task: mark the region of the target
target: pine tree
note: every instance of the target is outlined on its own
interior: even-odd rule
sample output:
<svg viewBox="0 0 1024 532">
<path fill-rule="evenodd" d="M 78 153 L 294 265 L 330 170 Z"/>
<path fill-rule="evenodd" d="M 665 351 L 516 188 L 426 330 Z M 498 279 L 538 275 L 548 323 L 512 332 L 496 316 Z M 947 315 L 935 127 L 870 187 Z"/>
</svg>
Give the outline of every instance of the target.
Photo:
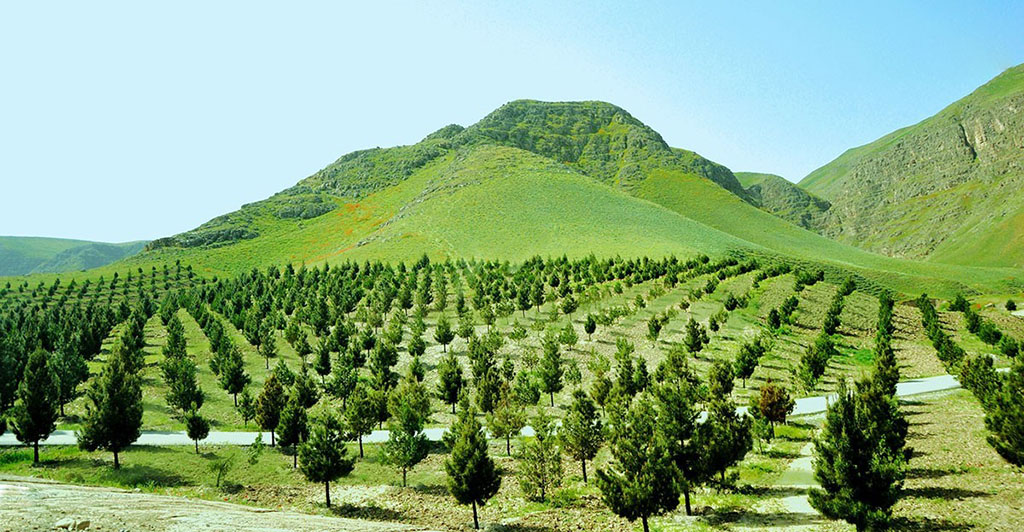
<svg viewBox="0 0 1024 532">
<path fill-rule="evenodd" d="M 847 389 L 845 383 L 841 381 L 837 399 L 829 406 L 824 427 L 815 441 L 814 475 L 822 489 L 812 489 L 809 494 L 809 503 L 824 515 L 834 519 L 843 519 L 855 525 L 859 531 L 888 529 L 892 506 L 896 503 L 900 495 L 909 453 L 904 444 L 906 427 L 894 398 L 884 393 L 880 385 L 868 382 L 860 383 L 856 392 Z"/>
<path fill-rule="evenodd" d="M 168 334 L 166 343 L 163 348 L 162 352 L 165 357 L 170 358 L 180 358 L 186 356 L 186 342 L 184 334 L 184 328 L 177 314 L 172 314 L 167 324 L 167 330 Z"/>
<path fill-rule="evenodd" d="M 201 416 L 197 409 L 193 408 L 186 413 L 184 419 L 187 436 L 194 441 L 196 454 L 199 454 L 198 442 L 204 439 L 208 436 L 210 429 L 210 422 Z"/>
<path fill-rule="evenodd" d="M 588 460 L 593 460 L 600 448 L 604 440 L 604 430 L 600 416 L 592 400 L 582 390 L 575 390 L 574 399 L 558 433 L 562 443 L 563 450 L 574 459 L 581 462 L 583 481 L 587 484 L 587 473 L 586 464 Z"/>
<path fill-rule="evenodd" d="M 438 388 L 438 397 L 447 404 L 451 405 L 453 414 L 455 414 L 455 405 L 458 401 L 461 392 L 464 385 L 465 385 L 461 366 L 453 354 L 449 354 L 441 360 L 437 370 L 439 379 Z"/>
<path fill-rule="evenodd" d="M 700 442 L 694 438 L 700 413 L 696 405 L 699 396 L 697 379 L 685 366 L 676 370 L 678 374 L 666 379 L 655 388 L 655 396 L 657 400 L 657 437 L 662 440 L 679 474 L 678 488 L 683 491 L 686 514 L 691 515 L 691 494 L 705 479 Z"/>
<path fill-rule="evenodd" d="M 282 411 L 277 429 L 278 435 L 278 442 L 284 454 L 293 456 L 293 468 L 297 467 L 298 448 L 308 437 L 309 431 L 306 407 L 304 406 L 301 392 L 294 387 Z"/>
<path fill-rule="evenodd" d="M 332 370 L 331 351 L 328 342 L 322 341 L 316 350 L 317 357 L 314 363 L 314 370 L 321 378 L 321 385 L 325 384 L 327 375 L 331 374 Z"/>
<path fill-rule="evenodd" d="M 30 354 L 25 365 L 21 381 L 17 389 L 17 401 L 14 406 L 11 418 L 13 431 L 19 442 L 33 445 L 33 464 L 39 463 L 38 442 L 47 438 L 56 428 L 57 408 L 60 393 L 59 384 L 49 364 L 49 354 L 40 347 Z"/>
<path fill-rule="evenodd" d="M 584 326 L 584 330 L 588 336 L 588 341 L 591 341 L 592 335 L 597 329 L 597 325 L 596 318 L 592 314 L 588 314 L 585 321 Z"/>
<path fill-rule="evenodd" d="M 1003 377 L 1001 387 L 994 395 L 993 407 L 987 409 L 985 421 L 988 428 L 992 433 L 988 438 L 989 442 L 1001 456 L 1009 462 L 1020 467 L 1024 465 L 1024 359 L 1017 359 L 1009 374 Z"/>
<path fill-rule="evenodd" d="M 128 364 L 124 357 L 113 357 L 104 368 L 102 372 L 92 383 L 86 395 L 91 405 L 87 407 L 87 411 L 82 429 L 77 433 L 78 445 L 84 450 L 91 451 L 103 449 L 113 453 L 115 470 L 120 467 L 119 453 L 137 440 L 141 433 L 143 411 L 141 381 L 137 374 L 128 370 Z"/>
<path fill-rule="evenodd" d="M 371 433 L 377 421 L 376 406 L 371 396 L 370 391 L 365 383 L 359 382 L 350 396 L 345 411 L 346 424 L 350 432 L 357 438 L 360 451 L 360 458 L 364 457 L 362 437 Z"/>
<path fill-rule="evenodd" d="M 255 411 L 255 402 L 248 390 L 243 390 L 241 393 L 241 398 L 238 402 L 237 409 L 243 420 L 246 427 L 248 422 L 248 421 L 254 419 L 256 414 Z"/>
<path fill-rule="evenodd" d="M 553 394 L 558 392 L 563 388 L 562 379 L 564 372 L 562 365 L 563 361 L 560 354 L 558 342 L 553 334 L 549 333 L 543 341 L 543 357 L 537 371 L 540 378 L 542 391 L 545 393 L 549 393 L 551 406 L 554 407 Z"/>
<path fill-rule="evenodd" d="M 238 407 L 238 394 L 243 392 L 251 380 L 250 376 L 244 371 L 244 361 L 239 350 L 232 345 L 230 353 L 220 365 L 219 383 L 225 391 L 233 396 L 234 406 Z"/>
<path fill-rule="evenodd" d="M 695 355 L 701 351 L 707 342 L 707 334 L 703 327 L 692 318 L 687 321 L 684 344 L 689 352 Z"/>
<path fill-rule="evenodd" d="M 354 466 L 354 459 L 347 457 L 347 449 L 345 445 L 341 423 L 333 415 L 327 415 L 313 422 L 308 440 L 299 447 L 298 457 L 301 463 L 300 470 L 309 482 L 323 482 L 325 489 L 326 506 L 330 508 L 330 482 L 347 475 L 351 472 Z"/>
<path fill-rule="evenodd" d="M 51 356 L 49 364 L 58 385 L 58 396 L 60 417 L 64 417 L 64 406 L 79 396 L 78 385 L 86 381 L 89 375 L 89 370 L 85 360 L 77 349 L 69 346 L 54 352 Z"/>
<path fill-rule="evenodd" d="M 553 488 L 560 485 L 563 472 L 561 460 L 561 454 L 555 433 L 553 420 L 542 411 L 532 420 L 531 425 L 536 435 L 532 438 L 524 438 L 517 456 L 517 468 L 521 488 L 525 496 L 529 499 L 540 501 L 546 501 L 548 492 Z"/>
<path fill-rule="evenodd" d="M 731 467 L 739 463 L 752 448 L 751 421 L 749 415 L 737 413 L 735 405 L 725 397 L 713 398 L 709 406 L 706 420 L 697 426 L 694 436 L 697 445 L 700 449 L 704 465 L 704 475 L 708 478 L 719 477 L 719 486 L 724 488 L 727 484 L 726 472 Z"/>
<path fill-rule="evenodd" d="M 741 378 L 744 389 L 746 380 L 751 377 L 756 369 L 765 350 L 763 345 L 759 339 L 752 342 L 743 344 L 740 349 L 737 355 L 733 365 L 735 376 Z"/>
<path fill-rule="evenodd" d="M 280 415 L 286 399 L 283 388 L 276 375 L 272 373 L 265 382 L 262 390 L 256 401 L 255 407 L 256 419 L 257 423 L 262 430 L 269 431 L 271 435 L 271 446 L 275 445 L 275 431 L 280 421 Z"/>
<path fill-rule="evenodd" d="M 197 376 L 197 368 L 195 362 L 189 357 L 171 357 L 164 360 L 161 364 L 161 368 L 168 390 L 165 397 L 168 405 L 182 414 L 193 408 L 200 409 L 204 402 L 205 395 L 199 386 Z"/>
<path fill-rule="evenodd" d="M 614 513 L 631 521 L 641 519 L 644 532 L 649 532 L 649 518 L 675 509 L 679 505 L 678 471 L 673 462 L 663 439 L 656 436 L 658 429 L 656 411 L 648 394 L 644 393 L 621 412 L 612 417 L 610 447 L 613 460 L 609 466 L 597 471 L 597 483 L 605 503 Z"/>
<path fill-rule="evenodd" d="M 408 375 L 391 394 L 388 400 L 388 411 L 393 419 L 389 424 L 389 437 L 383 448 L 384 462 L 400 467 L 402 474 L 402 487 L 406 486 L 407 471 L 424 459 L 427 455 L 429 443 L 423 431 L 424 426 L 430 415 L 430 400 L 425 386 Z"/>
<path fill-rule="evenodd" d="M 473 508 L 474 528 L 479 529 L 477 506 L 482 506 L 497 493 L 501 483 L 501 477 L 493 461 L 488 454 L 486 436 L 476 418 L 476 414 L 465 395 L 463 395 L 458 419 L 446 437 L 446 442 L 451 450 L 448 458 L 445 462 L 445 471 L 448 477 L 447 488 L 459 504 L 471 504 Z"/>
<path fill-rule="evenodd" d="M 445 352 L 446 352 L 447 345 L 451 343 L 455 336 L 450 323 L 446 315 L 442 313 L 435 327 L 434 337 L 436 341 L 442 345 Z"/>
<path fill-rule="evenodd" d="M 259 333 L 259 339 L 258 350 L 261 356 L 265 357 L 265 368 L 270 369 L 269 360 L 277 356 L 277 352 L 276 343 L 273 334 L 272 328 L 268 325 L 264 324 Z"/>
<path fill-rule="evenodd" d="M 513 399 L 511 388 L 507 382 L 502 382 L 497 403 L 493 411 L 487 415 L 487 425 L 492 436 L 504 438 L 506 442 L 506 453 L 511 457 L 510 443 L 511 437 L 519 434 L 525 425 L 526 419 L 526 412 L 524 407 Z"/>
</svg>

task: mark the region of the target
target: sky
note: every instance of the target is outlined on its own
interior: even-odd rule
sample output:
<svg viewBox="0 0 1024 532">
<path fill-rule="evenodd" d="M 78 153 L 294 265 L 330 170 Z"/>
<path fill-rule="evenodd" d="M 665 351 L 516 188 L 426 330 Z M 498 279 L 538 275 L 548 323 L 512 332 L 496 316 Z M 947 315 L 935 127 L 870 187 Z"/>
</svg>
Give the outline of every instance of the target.
<svg viewBox="0 0 1024 532">
<path fill-rule="evenodd" d="M 39 2 L 0 4 L 0 235 L 47 236 L 109 241 L 152 239 L 191 229 L 209 219 L 282 190 L 352 150 L 414 143 L 448 123 L 470 125 L 510 99 L 605 100 L 620 106 L 661 133 L 670 145 L 693 150 L 736 171 L 768 171 L 796 181 L 848 149 L 930 116 L 1009 67 L 1024 62 L 1024 3 L 984 2 L 692 2 L 286 2 Z"/>
</svg>

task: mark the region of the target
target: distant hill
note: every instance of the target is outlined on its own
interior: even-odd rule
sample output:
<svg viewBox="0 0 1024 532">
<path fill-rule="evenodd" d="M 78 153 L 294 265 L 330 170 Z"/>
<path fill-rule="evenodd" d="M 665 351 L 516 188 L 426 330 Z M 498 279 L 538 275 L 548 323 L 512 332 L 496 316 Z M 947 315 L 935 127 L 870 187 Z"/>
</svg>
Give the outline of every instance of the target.
<svg viewBox="0 0 1024 532">
<path fill-rule="evenodd" d="M 755 204 L 767 212 L 771 213 L 799 226 L 809 229 L 815 229 L 830 207 L 830 203 L 809 193 L 782 177 L 773 174 L 744 172 L 737 172 L 735 175 Z"/>
<path fill-rule="evenodd" d="M 231 274 L 271 264 L 376 260 L 414 260 L 425 253 L 433 259 L 466 258 L 522 260 L 534 256 L 579 256 L 592 253 L 603 256 L 725 255 L 784 256 L 844 275 L 856 275 L 903 290 L 951 291 L 976 286 L 988 289 L 1010 278 L 1006 271 L 961 268 L 891 259 L 830 240 L 758 208 L 767 203 L 782 206 L 776 182 L 750 191 L 729 169 L 688 150 L 670 147 L 660 135 L 624 110 L 605 102 L 543 102 L 520 99 L 502 106 L 471 126 L 447 125 L 413 145 L 357 151 L 344 156 L 278 194 L 213 219 L 194 230 L 153 241 L 143 253 L 118 263 L 118 267 L 147 267 L 181 261 L 205 275 Z"/>
<path fill-rule="evenodd" d="M 820 231 L 829 237 L 885 254 L 946 263 L 1024 267 L 1024 64 L 1010 69 L 928 119 L 885 136 L 869 144 L 851 150 L 805 177 L 799 186 L 831 202 L 832 206 L 820 225 Z"/>
<path fill-rule="evenodd" d="M 32 273 L 56 273 L 95 268 L 106 265 L 137 253 L 142 250 L 147 242 L 134 242 L 114 244 L 79 240 L 37 237 L 18 237 L 0 236 L 0 275 L 22 275 Z"/>
</svg>

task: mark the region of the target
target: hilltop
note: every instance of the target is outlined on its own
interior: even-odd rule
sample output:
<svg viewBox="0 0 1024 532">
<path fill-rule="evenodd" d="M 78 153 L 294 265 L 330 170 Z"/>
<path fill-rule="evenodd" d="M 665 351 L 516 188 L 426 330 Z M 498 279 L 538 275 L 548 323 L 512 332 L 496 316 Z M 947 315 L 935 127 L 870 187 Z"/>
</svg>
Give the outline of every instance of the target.
<svg viewBox="0 0 1024 532">
<path fill-rule="evenodd" d="M 1010 69 L 930 118 L 892 133 L 866 145 L 848 150 L 835 160 L 809 174 L 799 183 L 802 188 L 831 202 L 832 206 L 817 227 L 826 236 L 884 254 L 947 263 L 1018 267 L 1024 266 L 1024 137 L 1024 64 Z"/>
<path fill-rule="evenodd" d="M 433 259 L 464 258 L 523 260 L 532 256 L 688 256 L 698 252 L 714 255 L 780 256 L 817 265 L 836 278 L 852 275 L 903 291 L 1007 290 L 1011 273 L 998 269 L 971 269 L 890 259 L 830 240 L 762 210 L 785 204 L 768 184 L 746 187 L 730 170 L 691 151 L 669 146 L 659 134 L 619 107 L 603 102 L 545 102 L 522 100 L 507 103 L 469 127 L 447 125 L 413 145 L 351 152 L 276 195 L 213 219 L 194 230 L 150 242 L 146 251 L 123 264 L 131 268 L 175 263 L 191 264 L 202 275 L 227 275 L 273 264 L 336 263 L 351 260 L 414 260 L 425 253 Z"/>
<path fill-rule="evenodd" d="M 103 266 L 132 255 L 142 250 L 146 243 L 142 241 L 115 244 L 80 240 L 38 237 L 22 237 L 0 236 L 0 275 L 7 276 L 35 273 L 58 273 L 83 270 Z"/>
<path fill-rule="evenodd" d="M 756 204 L 767 212 L 774 214 L 792 223 L 808 229 L 815 229 L 830 207 L 830 203 L 826 200 L 813 195 L 782 177 L 774 174 L 746 172 L 736 172 L 736 177 Z"/>
</svg>

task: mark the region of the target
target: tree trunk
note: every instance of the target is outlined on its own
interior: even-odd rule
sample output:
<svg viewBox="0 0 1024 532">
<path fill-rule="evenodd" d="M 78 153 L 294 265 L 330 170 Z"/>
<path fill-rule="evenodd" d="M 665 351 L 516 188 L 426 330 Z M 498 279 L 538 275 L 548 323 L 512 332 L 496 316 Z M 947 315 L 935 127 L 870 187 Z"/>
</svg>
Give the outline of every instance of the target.
<svg viewBox="0 0 1024 532">
<path fill-rule="evenodd" d="M 64 404 L 63 402 L 60 402 L 60 417 L 65 417 Z"/>
<path fill-rule="evenodd" d="M 686 515 L 688 516 L 692 515 L 691 505 L 690 500 L 690 492 L 688 488 L 684 492 L 685 507 Z"/>
<path fill-rule="evenodd" d="M 455 405 L 454 401 L 451 405 L 452 409 L 452 414 L 455 415 L 456 413 L 455 409 Z"/>
<path fill-rule="evenodd" d="M 511 455 L 510 450 L 510 435 L 506 435 L 506 447 L 507 455 L 509 456 Z"/>
<path fill-rule="evenodd" d="M 194 440 L 195 444 L 195 451 L 197 455 L 199 454 L 198 441 L 199 440 Z"/>
<path fill-rule="evenodd" d="M 358 435 L 358 439 L 360 454 L 360 458 L 364 458 L 362 435 L 360 435 L 362 434 Z"/>
<path fill-rule="evenodd" d="M 238 405 L 237 394 L 236 392 L 235 394 L 233 394 L 234 406 L 236 409 Z"/>
<path fill-rule="evenodd" d="M 35 441 L 33 445 L 34 455 L 34 459 L 33 464 L 39 464 L 39 460 L 38 439 L 37 441 Z"/>
<path fill-rule="evenodd" d="M 331 505 L 330 497 L 329 482 L 325 482 L 325 490 L 326 506 L 329 508 Z"/>
<path fill-rule="evenodd" d="M 642 516 L 641 518 L 644 532 L 649 532 L 648 517 L 646 516 Z"/>
<path fill-rule="evenodd" d="M 113 452 L 114 462 L 114 469 L 119 469 L 120 467 L 119 459 L 117 450 Z"/>
<path fill-rule="evenodd" d="M 402 486 L 405 487 L 407 486 L 406 475 L 407 477 L 407 470 L 404 466 L 402 469 L 402 475 L 403 481 Z"/>
<path fill-rule="evenodd" d="M 585 484 L 587 484 L 587 478 L 586 461 L 584 458 L 582 461 L 581 459 L 582 469 L 582 473 L 583 479 Z"/>
<path fill-rule="evenodd" d="M 552 408 L 554 406 L 553 397 L 553 392 L 551 392 L 550 395 L 550 404 Z"/>
<path fill-rule="evenodd" d="M 271 446 L 274 447 L 275 445 L 275 436 L 274 431 L 270 431 L 271 437 Z"/>
<path fill-rule="evenodd" d="M 265 357 L 265 368 L 269 370 L 269 357 Z"/>
<path fill-rule="evenodd" d="M 472 503 L 473 508 L 474 528 L 475 529 L 479 529 L 476 500 L 475 502 L 475 499 Z"/>
<path fill-rule="evenodd" d="M 294 455 L 293 453 L 293 469 L 296 469 L 297 467 L 297 451 Z"/>
</svg>

